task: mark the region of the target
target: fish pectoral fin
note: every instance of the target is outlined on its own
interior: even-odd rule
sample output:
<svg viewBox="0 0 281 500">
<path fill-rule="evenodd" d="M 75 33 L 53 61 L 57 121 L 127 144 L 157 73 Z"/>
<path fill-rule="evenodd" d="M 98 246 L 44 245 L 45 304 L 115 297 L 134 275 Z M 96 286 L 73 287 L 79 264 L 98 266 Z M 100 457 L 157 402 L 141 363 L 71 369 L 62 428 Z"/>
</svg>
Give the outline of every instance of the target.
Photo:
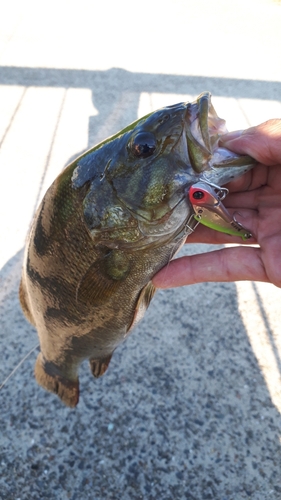
<svg viewBox="0 0 281 500">
<path fill-rule="evenodd" d="M 97 378 L 102 376 L 107 370 L 113 353 L 108 356 L 108 357 L 100 359 L 90 359 L 90 366 L 93 376 Z"/>
<path fill-rule="evenodd" d="M 141 320 L 145 313 L 156 291 L 156 289 L 152 283 L 153 282 L 149 282 L 141 291 L 138 298 L 135 306 L 135 310 L 133 319 L 127 331 L 128 331 L 132 330 L 137 323 Z"/>
<path fill-rule="evenodd" d="M 89 306 L 98 306 L 102 305 L 109 300 L 111 296 L 115 293 L 118 288 L 118 283 L 111 279 L 106 277 L 98 268 L 96 263 L 92 266 L 91 266 L 84 276 L 79 285 L 77 292 L 77 302 L 81 302 Z"/>
<path fill-rule="evenodd" d="M 79 382 L 78 377 L 74 380 L 65 378 L 57 373 L 57 369 L 52 370 L 52 363 L 46 363 L 41 352 L 40 352 L 37 358 L 35 366 L 35 377 L 37 382 L 45 389 L 58 395 L 65 405 L 70 407 L 74 407 L 78 404 L 79 398 Z"/>
<path fill-rule="evenodd" d="M 128 274 L 130 269 L 130 264 L 124 252 L 117 250 L 112 250 L 102 257 L 98 259 L 89 267 L 79 284 L 77 291 L 77 300 L 89 306 L 98 306 L 103 304 L 109 300 L 113 294 L 117 291 L 122 281 L 124 281 Z"/>
</svg>

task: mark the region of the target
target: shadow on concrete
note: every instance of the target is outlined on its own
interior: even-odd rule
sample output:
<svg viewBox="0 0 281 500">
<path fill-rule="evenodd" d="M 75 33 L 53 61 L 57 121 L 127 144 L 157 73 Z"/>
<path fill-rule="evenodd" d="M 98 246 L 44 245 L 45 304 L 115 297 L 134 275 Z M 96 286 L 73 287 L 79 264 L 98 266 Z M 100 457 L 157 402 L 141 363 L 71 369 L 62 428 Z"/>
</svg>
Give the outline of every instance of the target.
<svg viewBox="0 0 281 500">
<path fill-rule="evenodd" d="M 90 88 L 94 92 L 98 89 L 105 100 L 110 96 L 111 92 L 115 93 L 117 86 L 120 92 L 132 89 L 136 92 L 150 92 L 177 93 L 181 94 L 190 93 L 199 93 L 207 89 L 216 95 L 229 97 L 274 100 L 280 100 L 281 90 L 281 83 L 277 81 L 269 81 L 228 78 L 163 74 L 135 73 L 119 68 L 113 68 L 104 71 L 67 69 L 0 66 L 0 84 L 11 85 L 76 88 Z"/>
<path fill-rule="evenodd" d="M 132 92 L 137 95 L 134 100 L 130 102 L 130 111 L 120 117 L 119 128 L 115 132 L 127 125 L 128 121 L 136 119 L 139 96 L 142 92 L 176 93 L 181 94 L 199 94 L 205 90 L 209 90 L 213 95 L 226 97 L 273 100 L 280 100 L 281 90 L 281 83 L 276 81 L 268 81 L 213 77 L 141 73 L 134 73 L 118 68 L 114 68 L 104 71 L 48 68 L 35 68 L 0 66 L 0 84 L 7 85 L 16 85 L 40 87 L 80 88 L 91 89 L 92 93 L 93 103 L 98 112 L 97 116 L 90 118 L 88 148 L 94 144 L 97 131 L 105 123 L 110 121 L 112 110 L 121 100 L 122 94 Z"/>
<path fill-rule="evenodd" d="M 75 411 L 65 408 L 56 397 L 44 391 L 34 382 L 33 373 L 36 351 L 30 355 L 0 392 L 1 417 L 0 488 L 3 499 L 27 498 L 31 500 L 40 498 L 128 500 L 143 499 L 227 500 L 281 498 L 281 451 L 280 442 L 281 418 L 272 401 L 251 347 L 238 308 L 235 284 L 207 283 L 158 293 L 144 319 L 124 345 L 117 350 L 106 375 L 97 381 L 92 378 L 86 363 L 80 368 L 81 400 Z M 196 94 L 207 88 L 217 95 L 273 99 L 280 95 L 281 84 L 273 82 L 249 82 L 248 90 L 244 81 L 239 95 L 239 80 L 163 75 L 142 75 L 142 83 L 139 75 L 115 69 L 104 72 L 48 69 L 2 68 L 0 72 L 0 84 L 91 87 L 95 106 L 100 114 L 95 126 L 110 121 L 109 103 L 116 104 L 122 92 L 164 92 Z M 18 362 L 37 342 L 35 331 L 24 319 L 18 301 L 18 288 L 23 251 L 10 260 L 0 272 L 0 311 L 1 377 L 5 378 Z M 129 112 L 130 121 L 136 119 L 136 107 Z M 123 116 L 117 125 L 123 126 Z"/>
</svg>

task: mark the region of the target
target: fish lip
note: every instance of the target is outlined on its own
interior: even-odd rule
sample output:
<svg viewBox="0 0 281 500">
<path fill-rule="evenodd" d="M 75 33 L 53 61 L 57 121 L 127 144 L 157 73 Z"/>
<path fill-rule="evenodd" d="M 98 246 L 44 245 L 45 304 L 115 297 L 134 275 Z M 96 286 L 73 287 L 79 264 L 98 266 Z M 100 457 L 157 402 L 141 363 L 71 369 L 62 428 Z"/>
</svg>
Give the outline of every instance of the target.
<svg viewBox="0 0 281 500">
<path fill-rule="evenodd" d="M 239 155 L 221 146 L 219 142 L 221 136 L 228 132 L 226 126 L 226 122 L 218 116 L 211 101 L 211 93 L 207 91 L 201 93 L 194 102 L 185 102 L 185 110 L 183 130 L 183 134 L 186 145 L 186 155 L 188 162 L 195 174 L 209 174 L 211 177 L 210 171 L 216 172 L 217 170 L 230 169 L 233 171 L 233 177 L 236 177 L 250 169 L 258 162 L 248 155 Z"/>
<path fill-rule="evenodd" d="M 209 168 L 209 161 L 211 158 L 213 150 L 210 137 L 208 119 L 210 107 L 210 100 L 211 96 L 209 92 L 204 92 L 198 97 L 196 101 L 185 103 L 185 109 L 183 131 L 186 140 L 189 163 L 195 173 L 199 174 Z"/>
</svg>

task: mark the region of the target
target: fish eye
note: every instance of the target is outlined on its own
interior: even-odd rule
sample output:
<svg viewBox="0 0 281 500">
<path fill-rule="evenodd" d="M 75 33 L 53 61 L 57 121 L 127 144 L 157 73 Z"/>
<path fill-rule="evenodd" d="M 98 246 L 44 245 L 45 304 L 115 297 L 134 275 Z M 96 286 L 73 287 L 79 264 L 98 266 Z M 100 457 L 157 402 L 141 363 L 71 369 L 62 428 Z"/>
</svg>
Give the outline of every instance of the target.
<svg viewBox="0 0 281 500">
<path fill-rule="evenodd" d="M 154 152 L 156 148 L 156 141 L 155 137 L 152 133 L 148 132 L 139 132 L 133 139 L 130 146 L 132 151 L 134 155 L 135 156 L 139 158 L 146 158 L 152 155 Z"/>
</svg>

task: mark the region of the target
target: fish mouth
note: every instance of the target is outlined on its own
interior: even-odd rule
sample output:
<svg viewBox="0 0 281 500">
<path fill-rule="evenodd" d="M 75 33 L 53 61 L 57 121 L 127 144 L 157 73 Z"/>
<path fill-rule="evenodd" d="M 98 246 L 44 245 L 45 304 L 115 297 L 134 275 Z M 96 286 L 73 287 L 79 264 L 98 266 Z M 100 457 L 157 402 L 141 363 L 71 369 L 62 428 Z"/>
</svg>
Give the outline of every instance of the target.
<svg viewBox="0 0 281 500">
<path fill-rule="evenodd" d="M 238 155 L 225 148 L 219 146 L 219 142 L 220 136 L 228 133 L 225 120 L 219 118 L 212 104 L 210 92 L 207 91 L 200 94 L 195 101 L 186 103 L 184 131 L 187 143 L 187 147 L 190 163 L 196 174 L 203 174 L 204 179 L 208 178 L 219 177 L 220 181 L 218 184 L 224 183 L 242 174 L 253 167 L 257 163 L 254 159 L 247 155 Z M 222 169 L 224 171 L 219 173 Z"/>
</svg>

